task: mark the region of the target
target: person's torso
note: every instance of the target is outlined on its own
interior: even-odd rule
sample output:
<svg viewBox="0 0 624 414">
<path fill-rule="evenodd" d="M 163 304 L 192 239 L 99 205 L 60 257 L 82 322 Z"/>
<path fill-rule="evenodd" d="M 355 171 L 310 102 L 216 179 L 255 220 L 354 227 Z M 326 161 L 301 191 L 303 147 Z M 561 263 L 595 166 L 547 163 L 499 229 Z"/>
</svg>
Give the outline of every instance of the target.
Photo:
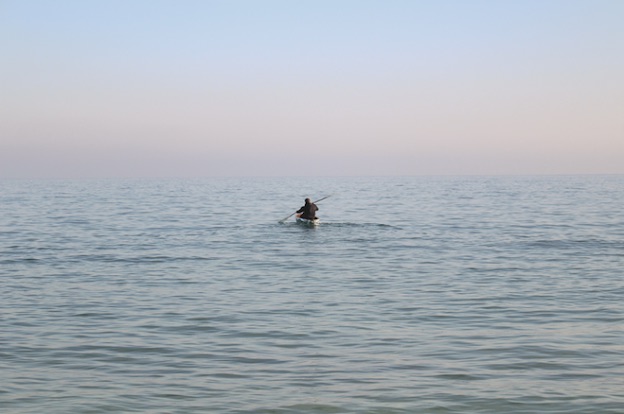
<svg viewBox="0 0 624 414">
<path fill-rule="evenodd" d="M 312 203 L 311 203 L 304 206 L 302 217 L 307 218 L 314 218 L 315 214 L 318 209 L 316 205 Z"/>
</svg>

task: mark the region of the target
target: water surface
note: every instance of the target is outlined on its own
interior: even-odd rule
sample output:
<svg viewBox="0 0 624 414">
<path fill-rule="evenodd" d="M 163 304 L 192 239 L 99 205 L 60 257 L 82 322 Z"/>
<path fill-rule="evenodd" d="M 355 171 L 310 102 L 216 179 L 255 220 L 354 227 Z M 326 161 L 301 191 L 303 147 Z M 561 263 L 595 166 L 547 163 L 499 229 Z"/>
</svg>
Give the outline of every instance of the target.
<svg viewBox="0 0 624 414">
<path fill-rule="evenodd" d="M 251 179 L 51 181 L 0 181 L 0 404 L 3 413 L 100 413 L 123 412 L 164 413 L 624 413 L 624 176 L 563 176 L 559 177 L 481 177 L 317 178 L 306 180 L 279 178 Z M 318 198 L 335 194 L 319 204 L 322 224 L 315 229 L 277 222 L 299 207 L 305 197 Z"/>
</svg>

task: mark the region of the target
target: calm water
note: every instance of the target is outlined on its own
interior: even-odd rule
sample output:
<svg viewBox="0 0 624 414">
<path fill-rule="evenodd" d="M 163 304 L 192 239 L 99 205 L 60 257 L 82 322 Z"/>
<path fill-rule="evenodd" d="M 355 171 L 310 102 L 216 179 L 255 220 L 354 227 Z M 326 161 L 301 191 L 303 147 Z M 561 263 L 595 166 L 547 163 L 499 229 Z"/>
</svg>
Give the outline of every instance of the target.
<svg viewBox="0 0 624 414">
<path fill-rule="evenodd" d="M 0 181 L 0 412 L 7 413 L 624 413 L 624 176 L 584 176 L 574 177 L 368 178 L 315 178 L 302 185 L 295 179 L 116 180 L 108 181 Z M 278 221 L 299 207 L 306 196 L 317 198 L 334 193 L 319 205 L 320 227 L 308 228 Z"/>
</svg>

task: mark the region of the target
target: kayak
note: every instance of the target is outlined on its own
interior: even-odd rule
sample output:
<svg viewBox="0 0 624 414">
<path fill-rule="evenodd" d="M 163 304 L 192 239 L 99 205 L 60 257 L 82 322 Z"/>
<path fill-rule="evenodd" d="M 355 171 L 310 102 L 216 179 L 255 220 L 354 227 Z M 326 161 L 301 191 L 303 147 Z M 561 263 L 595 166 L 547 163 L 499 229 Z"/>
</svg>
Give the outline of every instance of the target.
<svg viewBox="0 0 624 414">
<path fill-rule="evenodd" d="M 299 217 L 296 217 L 296 222 L 299 224 L 306 226 L 317 226 L 320 224 L 320 220 L 318 218 L 312 219 L 312 220 Z"/>
<path fill-rule="evenodd" d="M 306 226 L 317 226 L 320 224 L 320 220 L 318 218 L 311 220 L 310 219 L 296 218 L 296 222 L 299 224 Z"/>
<path fill-rule="evenodd" d="M 317 217 L 313 220 L 305 220 L 307 219 L 298 220 L 296 221 L 302 224 L 310 225 L 315 226 L 321 223 L 320 222 Z M 303 214 L 299 212 L 304 210 L 302 208 L 298 211 L 290 214 L 286 217 L 278 222 L 278 223 L 283 224 L 291 217 L 296 214 L 297 214 L 297 218 L 299 219 L 301 214 Z M 328 195 L 313 202 L 317 203 L 330 197 L 332 196 Z"/>
</svg>

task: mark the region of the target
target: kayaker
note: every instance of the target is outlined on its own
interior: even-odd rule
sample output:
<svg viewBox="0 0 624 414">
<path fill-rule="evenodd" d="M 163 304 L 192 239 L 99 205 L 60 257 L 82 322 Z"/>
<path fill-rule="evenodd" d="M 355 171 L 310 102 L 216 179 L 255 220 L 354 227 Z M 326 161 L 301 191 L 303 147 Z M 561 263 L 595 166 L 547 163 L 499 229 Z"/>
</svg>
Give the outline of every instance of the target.
<svg viewBox="0 0 624 414">
<path fill-rule="evenodd" d="M 316 211 L 318 211 L 318 207 L 313 203 L 311 202 L 309 198 L 305 198 L 305 205 L 300 208 L 297 212 L 297 213 L 301 213 L 299 217 L 305 219 L 311 220 L 316 219 Z"/>
</svg>

